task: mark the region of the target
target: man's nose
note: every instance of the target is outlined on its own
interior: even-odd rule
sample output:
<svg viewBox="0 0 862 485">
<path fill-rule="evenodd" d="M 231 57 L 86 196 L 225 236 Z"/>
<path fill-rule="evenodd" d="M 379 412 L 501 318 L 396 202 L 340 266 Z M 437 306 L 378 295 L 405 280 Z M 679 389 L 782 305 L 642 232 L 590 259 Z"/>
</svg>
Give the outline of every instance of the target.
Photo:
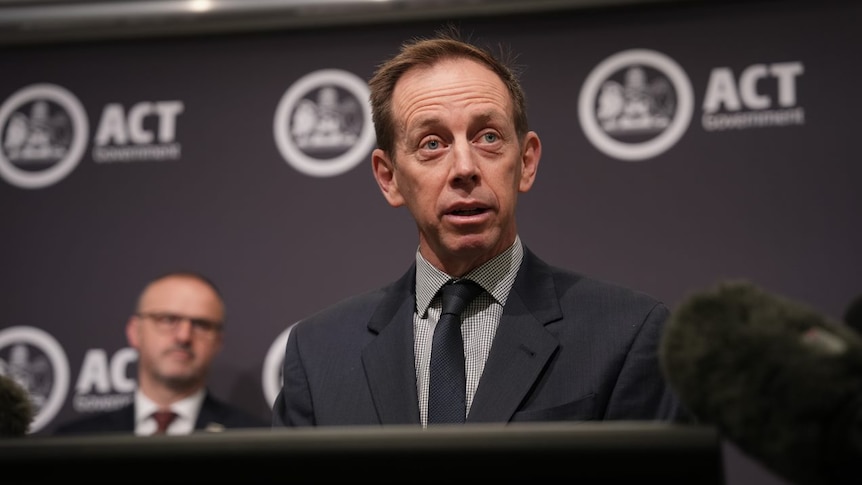
<svg viewBox="0 0 862 485">
<path fill-rule="evenodd" d="M 452 171 L 453 177 L 457 180 L 473 180 L 478 174 L 478 168 L 476 156 L 473 152 L 469 142 L 456 142 L 452 147 L 451 155 L 452 157 Z"/>
<path fill-rule="evenodd" d="M 175 337 L 185 340 L 191 339 L 194 330 L 192 322 L 190 318 L 181 318 L 177 323 L 174 330 Z"/>
</svg>

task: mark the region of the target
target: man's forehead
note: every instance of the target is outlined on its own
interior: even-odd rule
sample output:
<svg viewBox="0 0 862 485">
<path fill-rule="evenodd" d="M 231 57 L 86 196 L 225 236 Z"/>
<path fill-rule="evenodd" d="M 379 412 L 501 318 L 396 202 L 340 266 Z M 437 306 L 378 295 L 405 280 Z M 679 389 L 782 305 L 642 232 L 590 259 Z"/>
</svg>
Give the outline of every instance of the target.
<svg viewBox="0 0 862 485">
<path fill-rule="evenodd" d="M 219 297 L 211 287 L 203 282 L 195 278 L 183 276 L 171 276 L 150 283 L 144 291 L 141 297 L 141 304 L 174 300 L 186 300 L 190 297 L 196 299 L 211 299 L 218 302 Z"/>
<path fill-rule="evenodd" d="M 504 122 L 508 120 L 506 114 L 496 109 L 486 109 L 486 110 L 474 112 L 469 114 L 469 118 L 472 123 L 487 124 L 495 122 Z M 448 121 L 442 117 L 431 114 L 419 115 L 410 120 L 410 129 L 416 129 L 431 128 L 447 124 Z"/>
</svg>

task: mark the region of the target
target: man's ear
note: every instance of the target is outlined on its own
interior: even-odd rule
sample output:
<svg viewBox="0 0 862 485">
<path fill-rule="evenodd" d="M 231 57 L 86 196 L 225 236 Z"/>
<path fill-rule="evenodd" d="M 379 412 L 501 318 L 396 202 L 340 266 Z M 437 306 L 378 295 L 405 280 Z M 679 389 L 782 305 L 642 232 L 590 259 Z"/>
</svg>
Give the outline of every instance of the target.
<svg viewBox="0 0 862 485">
<path fill-rule="evenodd" d="M 133 315 L 128 318 L 126 329 L 126 335 L 129 346 L 135 349 L 138 349 L 140 340 L 139 335 L 141 322 L 139 317 Z"/>
<path fill-rule="evenodd" d="M 536 177 L 542 149 L 541 142 L 538 136 L 535 132 L 531 131 L 525 136 L 521 160 L 521 174 L 519 184 L 519 192 L 527 192 L 531 189 Z"/>
<path fill-rule="evenodd" d="M 404 205 L 404 200 L 399 190 L 395 174 L 394 160 L 383 150 L 377 148 L 372 153 L 372 168 L 376 181 L 388 203 L 393 207 L 399 207 Z"/>
</svg>

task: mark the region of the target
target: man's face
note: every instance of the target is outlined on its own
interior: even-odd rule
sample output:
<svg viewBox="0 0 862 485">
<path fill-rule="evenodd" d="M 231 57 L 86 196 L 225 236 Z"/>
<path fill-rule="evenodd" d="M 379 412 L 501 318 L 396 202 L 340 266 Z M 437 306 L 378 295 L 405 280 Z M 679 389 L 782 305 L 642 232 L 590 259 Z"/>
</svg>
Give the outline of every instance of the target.
<svg viewBox="0 0 862 485">
<path fill-rule="evenodd" d="M 203 385 L 211 362 L 222 346 L 222 332 L 220 327 L 224 314 L 223 306 L 218 296 L 210 287 L 194 278 L 184 277 L 168 277 L 151 284 L 143 293 L 139 302 L 137 315 L 131 318 L 127 326 L 127 336 L 131 346 L 139 351 L 138 365 L 142 373 L 141 380 L 164 384 L 175 390 L 183 390 Z M 209 331 L 205 329 L 218 324 Z"/>
<path fill-rule="evenodd" d="M 472 60 L 450 58 L 434 65 L 409 71 L 398 81 L 393 94 L 393 113 L 397 128 L 395 153 L 391 155 L 377 149 L 371 157 L 376 179 L 389 203 L 395 207 L 406 205 L 418 225 L 421 254 L 437 267 L 454 276 L 460 276 L 508 248 L 516 237 L 515 211 L 518 194 L 530 190 L 534 180 L 541 151 L 538 135 L 530 131 L 523 141 L 518 140 L 512 116 L 511 98 L 503 82 L 488 68 Z"/>
</svg>

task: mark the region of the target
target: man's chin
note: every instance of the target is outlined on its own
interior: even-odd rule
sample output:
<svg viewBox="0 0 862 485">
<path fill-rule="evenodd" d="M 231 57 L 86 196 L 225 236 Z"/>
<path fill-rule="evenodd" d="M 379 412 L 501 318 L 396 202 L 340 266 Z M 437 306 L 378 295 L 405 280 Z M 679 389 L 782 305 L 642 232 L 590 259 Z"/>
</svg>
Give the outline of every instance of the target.
<svg viewBox="0 0 862 485">
<path fill-rule="evenodd" d="M 468 237 L 460 237 L 451 241 L 446 247 L 447 255 L 446 261 L 447 266 L 452 265 L 450 269 L 458 268 L 459 276 L 475 268 L 491 259 L 496 253 L 496 246 L 489 244 L 486 237 L 470 236 Z"/>
<path fill-rule="evenodd" d="M 186 370 L 179 372 L 169 372 L 162 374 L 161 379 L 162 383 L 167 387 L 173 390 L 181 392 L 195 386 L 198 381 L 197 376 Z"/>
<path fill-rule="evenodd" d="M 487 257 L 496 253 L 505 248 L 500 248 L 500 240 L 493 235 L 483 231 L 483 233 L 476 233 L 456 235 L 449 240 L 447 245 L 450 253 L 462 259 L 466 260 L 483 257 Z"/>
</svg>

